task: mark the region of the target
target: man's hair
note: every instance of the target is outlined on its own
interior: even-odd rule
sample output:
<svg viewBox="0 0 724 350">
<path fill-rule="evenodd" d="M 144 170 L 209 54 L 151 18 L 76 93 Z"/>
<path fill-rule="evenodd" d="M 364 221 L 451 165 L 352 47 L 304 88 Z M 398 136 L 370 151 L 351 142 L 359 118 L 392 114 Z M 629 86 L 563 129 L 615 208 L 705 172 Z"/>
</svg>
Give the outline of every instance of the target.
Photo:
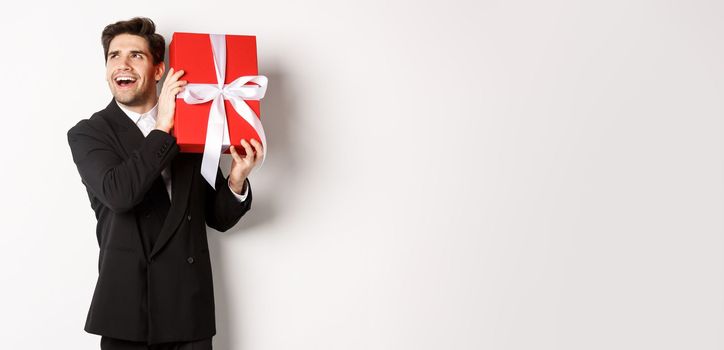
<svg viewBox="0 0 724 350">
<path fill-rule="evenodd" d="M 163 62 L 165 51 L 165 39 L 159 34 L 155 33 L 155 24 L 151 19 L 144 17 L 135 17 L 129 20 L 121 21 L 107 25 L 103 30 L 101 39 L 104 51 L 104 61 L 107 61 L 109 48 L 110 44 L 114 37 L 121 34 L 130 34 L 142 37 L 146 40 L 153 59 L 153 64 L 155 65 Z"/>
</svg>

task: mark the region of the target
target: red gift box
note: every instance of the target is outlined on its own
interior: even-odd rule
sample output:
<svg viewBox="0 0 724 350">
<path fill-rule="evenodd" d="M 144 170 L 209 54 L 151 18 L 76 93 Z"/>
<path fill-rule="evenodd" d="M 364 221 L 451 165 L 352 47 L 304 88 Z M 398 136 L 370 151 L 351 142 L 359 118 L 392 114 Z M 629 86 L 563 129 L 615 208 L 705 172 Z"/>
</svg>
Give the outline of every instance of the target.
<svg viewBox="0 0 724 350">
<path fill-rule="evenodd" d="M 211 41 L 209 34 L 187 33 L 177 33 L 173 34 L 169 49 L 169 62 L 174 71 L 185 70 L 180 79 L 190 83 L 218 85 Z M 200 104 L 186 104 L 183 99 L 177 98 L 175 110 L 173 134 L 176 138 L 181 152 L 194 153 L 204 153 L 207 125 L 212 101 Z M 224 84 L 228 84 L 242 76 L 256 76 L 258 72 L 257 63 L 256 36 L 232 35 L 225 35 L 226 47 L 226 71 Z M 241 138 L 249 141 L 253 138 L 261 143 L 260 136 L 248 122 L 241 117 L 233 107 L 229 100 L 223 99 L 230 142 L 241 155 L 246 154 L 240 143 Z M 250 107 L 260 118 L 260 100 L 245 100 Z M 227 148 L 223 153 L 230 153 Z"/>
</svg>

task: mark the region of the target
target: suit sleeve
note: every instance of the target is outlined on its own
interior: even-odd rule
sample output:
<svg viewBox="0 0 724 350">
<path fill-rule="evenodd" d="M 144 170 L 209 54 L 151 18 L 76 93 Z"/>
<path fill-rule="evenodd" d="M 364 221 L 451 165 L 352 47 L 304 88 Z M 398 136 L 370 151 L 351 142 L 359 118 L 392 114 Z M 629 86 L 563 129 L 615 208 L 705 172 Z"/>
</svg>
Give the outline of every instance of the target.
<svg viewBox="0 0 724 350">
<path fill-rule="evenodd" d="M 239 201 L 230 188 L 228 184 L 228 178 L 224 178 L 220 169 L 218 169 L 215 186 L 216 190 L 204 181 L 206 188 L 205 204 L 206 218 L 206 222 L 208 226 L 220 232 L 224 232 L 233 227 L 247 211 L 251 208 L 252 194 L 250 183 L 247 177 L 246 181 L 247 191 L 247 198 L 243 201 Z"/>
<path fill-rule="evenodd" d="M 85 186 L 106 206 L 114 212 L 123 212 L 128 211 L 141 202 L 144 196 L 164 168 L 168 166 L 179 150 L 174 137 L 160 130 L 152 130 L 139 148 L 131 153 L 129 158 L 124 160 L 120 156 L 108 142 L 104 142 L 101 134 L 89 126 L 86 121 L 82 121 L 68 131 L 67 135 L 73 158 Z"/>
</svg>

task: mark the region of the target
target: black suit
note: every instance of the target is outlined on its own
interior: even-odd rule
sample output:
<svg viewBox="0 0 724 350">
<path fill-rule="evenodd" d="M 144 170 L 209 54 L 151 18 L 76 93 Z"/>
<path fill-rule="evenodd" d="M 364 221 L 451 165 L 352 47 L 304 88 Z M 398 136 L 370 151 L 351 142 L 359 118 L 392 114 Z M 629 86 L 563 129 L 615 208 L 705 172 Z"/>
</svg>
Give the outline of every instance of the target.
<svg viewBox="0 0 724 350">
<path fill-rule="evenodd" d="M 149 343 L 196 340 L 211 337 L 216 333 L 212 276 L 206 232 L 206 225 L 223 232 L 233 227 L 250 208 L 252 199 L 250 184 L 246 200 L 241 202 L 233 195 L 219 169 L 214 190 L 200 175 L 201 154 L 180 153 L 174 137 L 160 130 L 152 130 L 145 138 L 140 130 L 112 99 L 107 107 L 71 128 L 67 134 L 73 157 L 98 222 L 96 232 L 99 248 L 99 275 L 85 325 L 85 331 L 114 338 Z M 172 177 L 172 199 L 170 203 L 160 173 L 170 164 Z"/>
</svg>

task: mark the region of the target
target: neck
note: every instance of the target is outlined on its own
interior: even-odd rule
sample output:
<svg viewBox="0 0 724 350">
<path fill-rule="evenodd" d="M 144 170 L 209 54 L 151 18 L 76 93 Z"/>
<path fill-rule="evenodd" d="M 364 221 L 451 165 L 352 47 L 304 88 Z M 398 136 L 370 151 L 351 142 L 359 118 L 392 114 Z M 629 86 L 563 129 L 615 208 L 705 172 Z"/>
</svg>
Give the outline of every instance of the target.
<svg viewBox="0 0 724 350">
<path fill-rule="evenodd" d="M 131 105 L 124 104 L 116 100 L 117 103 L 127 109 L 136 113 L 142 114 L 147 112 L 153 108 L 157 103 L 158 97 L 153 93 L 153 97 L 144 102 L 139 104 Z"/>
</svg>

